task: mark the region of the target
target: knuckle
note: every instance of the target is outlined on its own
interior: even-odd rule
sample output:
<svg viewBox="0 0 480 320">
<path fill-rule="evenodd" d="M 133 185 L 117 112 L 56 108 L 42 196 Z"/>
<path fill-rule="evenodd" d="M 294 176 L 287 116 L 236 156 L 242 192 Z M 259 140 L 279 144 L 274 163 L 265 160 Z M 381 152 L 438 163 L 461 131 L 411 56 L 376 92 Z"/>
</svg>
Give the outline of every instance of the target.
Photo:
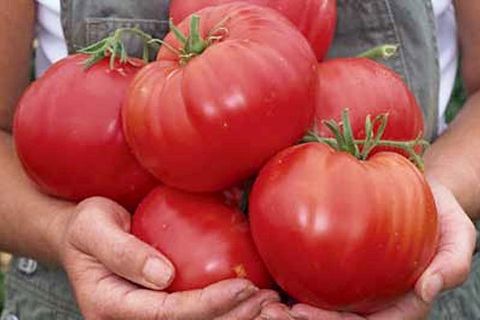
<svg viewBox="0 0 480 320">
<path fill-rule="evenodd" d="M 129 257 L 131 253 L 130 254 L 131 241 L 132 241 L 130 237 L 126 236 L 125 238 L 112 242 L 111 247 L 111 252 L 113 257 L 121 264 L 128 260 Z"/>
<path fill-rule="evenodd" d="M 204 289 L 199 290 L 197 295 L 196 298 L 196 302 L 197 302 L 201 305 L 207 306 L 208 308 L 208 313 L 212 315 L 213 316 L 223 313 L 225 306 L 225 302 L 221 303 L 222 301 L 220 295 L 218 298 L 220 299 L 215 299 L 213 296 L 211 291 L 207 288 L 202 288 Z"/>
<path fill-rule="evenodd" d="M 180 310 L 186 307 L 184 303 L 183 303 L 177 298 L 179 293 L 172 294 L 166 295 L 159 301 L 158 306 L 155 312 L 154 320 L 174 320 L 180 318 L 174 313 L 179 313 L 174 310 Z M 173 308 L 169 307 L 173 305 Z M 185 294 L 179 294 L 182 295 L 187 295 Z"/>
<path fill-rule="evenodd" d="M 80 202 L 78 205 L 79 208 L 84 208 L 97 207 L 100 205 L 104 205 L 109 203 L 111 201 L 107 199 L 100 197 L 90 197 Z"/>
</svg>

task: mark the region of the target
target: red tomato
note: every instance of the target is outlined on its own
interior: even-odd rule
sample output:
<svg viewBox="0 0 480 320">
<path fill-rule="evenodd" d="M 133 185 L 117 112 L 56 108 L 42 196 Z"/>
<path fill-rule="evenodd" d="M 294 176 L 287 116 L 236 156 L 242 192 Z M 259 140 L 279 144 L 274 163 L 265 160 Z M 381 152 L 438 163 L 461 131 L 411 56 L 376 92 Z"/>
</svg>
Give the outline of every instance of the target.
<svg viewBox="0 0 480 320">
<path fill-rule="evenodd" d="M 20 102 L 16 113 L 14 125 L 14 137 L 18 155 L 28 175 L 46 192 L 52 195 L 71 200 L 80 200 L 92 196 L 104 196 L 117 201 L 132 209 L 155 185 L 155 180 L 138 163 L 130 151 L 123 136 L 120 113 L 122 103 L 128 86 L 139 68 L 128 64 L 117 66 L 116 70 L 110 70 L 108 58 L 102 61 L 85 71 L 83 65 L 86 55 L 74 55 L 62 60 L 53 66 L 27 90 Z"/>
<path fill-rule="evenodd" d="M 411 289 L 434 255 L 437 247 L 438 229 L 436 208 L 432 194 L 423 176 L 415 166 L 402 156 L 391 152 L 376 153 L 369 161 L 360 161 L 347 153 L 337 152 L 325 144 L 310 143 L 287 149 L 272 159 L 261 172 L 254 186 L 250 200 L 250 214 L 252 233 L 259 252 L 273 277 L 285 291 L 302 302 L 327 309 L 364 313 L 368 313 L 383 307 Z"/>
<path fill-rule="evenodd" d="M 181 59 L 164 45 L 159 53 L 157 61 L 144 68 L 138 75 L 130 88 L 128 98 L 123 110 L 124 126 L 128 141 L 140 162 L 165 184 L 189 191 L 221 191 L 255 174 L 265 162 L 277 152 L 299 140 L 313 121 L 317 61 L 305 38 L 283 17 L 271 9 L 239 3 L 235 3 L 205 9 L 199 12 L 202 36 L 206 38 L 208 33 L 222 37 L 209 45 L 204 52 L 187 61 Z M 170 33 L 165 40 L 172 48 L 180 48 L 180 42 Z M 185 21 L 178 27 L 186 34 L 189 21 Z"/>
<path fill-rule="evenodd" d="M 132 233 L 143 241 L 151 245 L 164 254 L 172 261 L 176 268 L 176 278 L 168 290 L 172 292 L 202 288 L 218 281 L 238 277 L 247 278 L 261 288 L 269 288 L 271 284 L 271 279 L 257 252 L 252 239 L 247 221 L 241 212 L 224 203 L 225 199 L 221 196 L 213 195 L 200 195 L 192 194 L 165 187 L 159 187 L 153 191 L 140 205 L 133 217 L 132 228 Z"/>
<path fill-rule="evenodd" d="M 336 0 L 305 0 L 301 1 L 297 0 L 244 0 L 242 1 L 257 5 L 266 6 L 277 10 L 287 17 L 304 35 L 308 39 L 316 54 L 318 60 L 322 61 L 326 55 L 334 37 L 337 17 Z M 180 22 L 191 14 L 206 7 L 234 2 L 237 0 L 172 0 L 170 6 L 170 13 L 175 23 Z"/>
<path fill-rule="evenodd" d="M 328 61 L 319 65 L 318 72 L 318 82 L 316 102 L 315 129 L 321 136 L 331 136 L 331 132 L 322 124 L 322 120 L 329 120 L 334 119 L 339 121 L 342 112 L 345 108 L 349 107 L 354 136 L 363 139 L 365 135 L 365 119 L 369 114 L 373 117 L 381 114 L 389 113 L 388 124 L 383 139 L 408 141 L 417 138 L 422 132 L 424 128 L 423 115 L 415 97 L 399 76 L 387 67 L 365 58 L 342 58 Z"/>
</svg>

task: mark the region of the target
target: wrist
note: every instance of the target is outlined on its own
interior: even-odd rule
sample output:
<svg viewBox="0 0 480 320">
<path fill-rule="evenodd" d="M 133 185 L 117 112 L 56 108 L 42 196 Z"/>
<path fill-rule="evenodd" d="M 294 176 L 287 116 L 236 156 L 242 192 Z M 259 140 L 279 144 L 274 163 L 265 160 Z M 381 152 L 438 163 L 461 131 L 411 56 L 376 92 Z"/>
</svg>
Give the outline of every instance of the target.
<svg viewBox="0 0 480 320">
<path fill-rule="evenodd" d="M 452 194 L 463 209 L 472 219 L 476 219 L 480 217 L 480 200 L 480 179 L 479 174 L 474 167 L 466 163 L 459 163 L 452 159 L 442 158 L 438 158 L 432 159 L 427 157 L 426 160 L 425 175 L 430 184 L 435 184 L 440 185 L 448 190 Z"/>
<path fill-rule="evenodd" d="M 45 242 L 47 245 L 44 255 L 48 262 L 57 265 L 62 265 L 62 254 L 65 244 L 65 235 L 69 221 L 75 210 L 76 204 L 65 202 L 58 205 L 51 213 L 52 216 L 45 228 Z"/>
</svg>

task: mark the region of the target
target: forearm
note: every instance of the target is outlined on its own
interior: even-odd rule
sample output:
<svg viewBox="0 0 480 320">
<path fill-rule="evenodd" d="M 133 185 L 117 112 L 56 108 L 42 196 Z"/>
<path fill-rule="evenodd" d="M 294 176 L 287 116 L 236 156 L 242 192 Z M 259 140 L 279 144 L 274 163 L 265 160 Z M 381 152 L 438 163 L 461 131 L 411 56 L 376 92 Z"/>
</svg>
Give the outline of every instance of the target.
<svg viewBox="0 0 480 320">
<path fill-rule="evenodd" d="M 0 128 L 6 130 L 11 130 L 11 120 L 16 102 L 23 91 L 29 80 L 31 64 L 34 22 L 34 0 L 2 0 L 0 3 L 0 68 L 1 72 L 0 77 Z"/>
<path fill-rule="evenodd" d="M 15 154 L 12 140 L 9 134 L 0 131 L 0 250 L 36 258 L 46 262 L 55 264 L 59 262 L 60 258 L 58 254 L 62 241 L 61 237 L 63 228 L 68 215 L 74 205 L 44 195 L 38 191 L 25 175 Z"/>
<path fill-rule="evenodd" d="M 457 118 L 446 133 L 437 140 L 425 154 L 426 170 L 427 176 L 439 181 L 452 191 L 464 209 L 472 219 L 480 218 L 480 91 L 471 96 Z"/>
</svg>

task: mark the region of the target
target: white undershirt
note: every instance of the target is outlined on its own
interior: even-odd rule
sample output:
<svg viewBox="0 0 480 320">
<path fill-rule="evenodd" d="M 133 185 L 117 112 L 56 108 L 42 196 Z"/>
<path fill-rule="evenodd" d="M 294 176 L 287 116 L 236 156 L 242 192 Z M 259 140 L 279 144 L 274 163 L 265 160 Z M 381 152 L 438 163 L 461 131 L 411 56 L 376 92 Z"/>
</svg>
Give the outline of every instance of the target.
<svg viewBox="0 0 480 320">
<path fill-rule="evenodd" d="M 439 53 L 439 58 L 441 77 L 439 95 L 439 133 L 443 132 L 447 126 L 445 122 L 445 112 L 451 96 L 458 68 L 459 52 L 457 42 L 457 26 L 455 16 L 455 10 L 452 0 L 432 0 L 434 10 L 436 19 L 437 38 Z"/>
<path fill-rule="evenodd" d="M 458 66 L 458 48 L 456 39 L 457 35 L 455 16 L 452 0 L 432 0 L 436 19 L 437 35 L 441 76 L 439 96 L 439 132 L 443 131 L 446 127 L 444 116 L 453 88 Z M 50 64 L 59 60 L 67 55 L 67 50 L 60 19 L 60 0 L 36 0 L 38 9 L 37 15 L 38 21 L 37 25 L 38 47 L 36 59 L 36 67 L 38 76 L 42 74 Z"/>
</svg>

